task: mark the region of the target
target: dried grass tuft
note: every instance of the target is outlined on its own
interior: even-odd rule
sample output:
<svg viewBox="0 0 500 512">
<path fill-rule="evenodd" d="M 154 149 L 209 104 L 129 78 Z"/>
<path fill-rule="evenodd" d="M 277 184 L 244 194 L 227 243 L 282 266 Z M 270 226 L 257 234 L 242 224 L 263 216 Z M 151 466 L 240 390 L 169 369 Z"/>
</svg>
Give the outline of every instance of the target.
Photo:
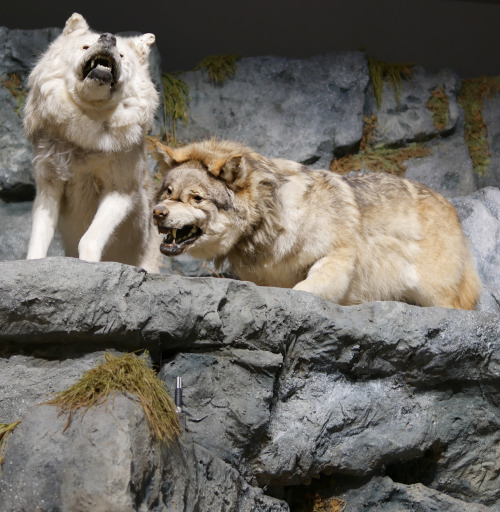
<svg viewBox="0 0 500 512">
<path fill-rule="evenodd" d="M 365 117 L 364 133 L 360 145 L 360 150 L 357 154 L 352 154 L 333 160 L 330 166 L 330 170 L 339 174 L 346 174 L 352 171 L 370 170 L 376 172 L 385 172 L 401 176 L 407 171 L 406 161 L 416 158 L 421 158 L 427 156 L 431 153 L 430 149 L 416 143 L 412 143 L 405 146 L 396 148 L 392 147 L 388 147 L 382 144 L 373 145 L 374 133 L 376 125 L 376 116 Z"/>
<path fill-rule="evenodd" d="M 3 464 L 4 460 L 3 456 L 5 451 L 6 441 L 11 432 L 22 422 L 19 420 L 10 424 L 0 423 L 0 464 Z"/>
<path fill-rule="evenodd" d="M 235 74 L 237 61 L 242 57 L 236 54 L 230 54 L 228 55 L 215 55 L 204 58 L 195 68 L 195 70 L 205 69 L 208 73 L 209 79 L 219 85 Z"/>
<path fill-rule="evenodd" d="M 167 391 L 164 384 L 146 364 L 146 352 L 141 358 L 134 354 L 126 354 L 119 357 L 106 352 L 103 363 L 85 373 L 79 381 L 46 403 L 60 407 L 62 413 L 69 414 L 65 429 L 69 426 L 74 412 L 80 409 L 88 409 L 104 403 L 108 396 L 117 392 L 126 392 L 136 395 L 139 399 L 149 424 L 158 440 L 168 444 L 176 440 L 181 435 L 181 429 L 176 412 L 176 406 Z"/>
<path fill-rule="evenodd" d="M 165 138 L 166 143 L 170 145 L 177 145 L 176 126 L 177 121 L 188 122 L 188 118 L 187 113 L 190 100 L 190 96 L 189 87 L 187 83 L 177 77 L 173 74 L 164 73 L 162 76 L 162 83 L 164 91 L 164 102 Z"/>
<path fill-rule="evenodd" d="M 399 108 L 399 99 L 402 88 L 402 79 L 408 80 L 411 76 L 413 72 L 414 64 L 406 63 L 387 63 L 368 56 L 369 72 L 379 110 L 382 104 L 382 92 L 384 83 L 388 83 L 392 86 L 398 108 Z"/>
</svg>

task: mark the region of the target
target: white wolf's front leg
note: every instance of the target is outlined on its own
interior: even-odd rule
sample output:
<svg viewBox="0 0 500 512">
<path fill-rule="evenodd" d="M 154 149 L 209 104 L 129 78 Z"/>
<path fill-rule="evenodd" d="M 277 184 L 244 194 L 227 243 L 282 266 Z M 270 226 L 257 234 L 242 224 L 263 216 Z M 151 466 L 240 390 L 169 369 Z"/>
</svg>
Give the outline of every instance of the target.
<svg viewBox="0 0 500 512">
<path fill-rule="evenodd" d="M 307 291 L 324 299 L 337 303 L 341 303 L 347 292 L 351 281 L 354 268 L 355 258 L 354 251 L 350 248 L 335 250 L 335 255 L 322 258 L 315 263 L 308 272 L 306 279 L 298 283 L 294 287 L 295 290 Z"/>
<path fill-rule="evenodd" d="M 132 196 L 116 192 L 112 192 L 104 196 L 100 203 L 95 216 L 90 226 L 79 242 L 78 250 L 80 258 L 87 261 L 100 261 L 105 247 L 110 238 L 116 229 L 132 210 L 133 204 Z"/>
<path fill-rule="evenodd" d="M 34 259 L 46 257 L 48 249 L 53 238 L 58 220 L 61 200 L 64 189 L 64 182 L 56 180 L 44 180 L 37 183 L 37 192 L 33 206 L 32 215 L 32 227 L 27 256 L 27 259 Z"/>
</svg>

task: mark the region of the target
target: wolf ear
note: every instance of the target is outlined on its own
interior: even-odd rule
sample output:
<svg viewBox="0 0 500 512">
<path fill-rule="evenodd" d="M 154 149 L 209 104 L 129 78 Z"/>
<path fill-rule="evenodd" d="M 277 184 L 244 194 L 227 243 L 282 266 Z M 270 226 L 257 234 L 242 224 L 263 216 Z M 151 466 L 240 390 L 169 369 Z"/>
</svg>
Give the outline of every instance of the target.
<svg viewBox="0 0 500 512">
<path fill-rule="evenodd" d="M 218 174 L 220 178 L 227 182 L 231 189 L 235 189 L 242 188 L 246 182 L 248 170 L 247 162 L 243 155 L 237 154 L 229 157 L 222 166 Z"/>
<path fill-rule="evenodd" d="M 136 38 L 134 42 L 135 44 L 135 48 L 140 58 L 141 62 L 144 62 L 149 54 L 150 48 L 155 42 L 155 35 L 151 33 L 146 33 L 141 36 Z"/>
<path fill-rule="evenodd" d="M 63 32 L 64 35 L 68 35 L 78 30 L 85 31 L 89 30 L 89 27 L 86 21 L 81 14 L 77 13 L 73 13 L 72 15 L 66 22 Z"/>
<path fill-rule="evenodd" d="M 163 174 L 170 169 L 175 166 L 178 162 L 175 160 L 174 155 L 175 149 L 165 146 L 157 141 L 153 149 L 152 155 L 155 160 L 159 163 L 161 172 Z"/>
</svg>

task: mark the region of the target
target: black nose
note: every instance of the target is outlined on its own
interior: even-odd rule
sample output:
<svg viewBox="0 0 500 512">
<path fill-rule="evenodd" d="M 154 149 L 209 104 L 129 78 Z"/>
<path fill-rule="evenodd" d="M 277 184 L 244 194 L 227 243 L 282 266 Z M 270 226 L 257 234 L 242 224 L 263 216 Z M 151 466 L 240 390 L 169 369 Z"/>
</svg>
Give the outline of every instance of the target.
<svg viewBox="0 0 500 512">
<path fill-rule="evenodd" d="M 99 40 L 102 44 L 110 46 L 116 46 L 116 37 L 110 33 L 104 33 L 100 35 Z"/>
<path fill-rule="evenodd" d="M 169 213 L 167 208 L 163 205 L 160 204 L 156 206 L 155 207 L 153 211 L 153 216 L 156 220 L 160 220 L 165 218 L 168 214 Z"/>
</svg>

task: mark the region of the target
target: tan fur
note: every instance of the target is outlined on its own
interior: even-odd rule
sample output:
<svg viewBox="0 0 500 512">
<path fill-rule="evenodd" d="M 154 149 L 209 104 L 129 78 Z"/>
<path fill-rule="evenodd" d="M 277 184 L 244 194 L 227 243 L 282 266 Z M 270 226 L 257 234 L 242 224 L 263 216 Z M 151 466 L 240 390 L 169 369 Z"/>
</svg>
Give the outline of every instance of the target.
<svg viewBox="0 0 500 512">
<path fill-rule="evenodd" d="M 75 12 L 67 21 L 63 32 L 41 57 L 29 77 L 29 90 L 25 110 L 25 131 L 34 148 L 34 173 L 37 191 L 33 209 L 33 223 L 27 259 L 45 257 L 57 225 L 61 233 L 66 255 L 91 261 L 110 260 L 140 266 L 149 271 L 158 272 L 161 256 L 157 250 L 158 238 L 151 220 L 150 212 L 154 195 L 153 180 L 148 170 L 145 147 L 145 135 L 150 128 L 158 102 L 158 94 L 149 76 L 147 56 L 155 38 L 153 34 L 127 38 L 115 37 L 110 34 L 98 34 L 90 30 L 84 18 Z"/>
<path fill-rule="evenodd" d="M 156 156 L 165 174 L 153 215 L 160 231 L 167 235 L 161 248 L 165 254 L 172 255 L 187 251 L 196 258 L 215 259 L 218 265 L 227 259 L 238 277 L 261 285 L 287 287 L 310 292 L 339 304 L 348 305 L 377 300 L 396 300 L 424 306 L 473 309 L 479 297 L 480 283 L 455 209 L 445 198 L 426 187 L 407 179 L 376 173 L 342 177 L 329 171 L 313 170 L 285 159 L 268 159 L 237 143 L 212 139 L 174 149 L 157 145 Z M 173 243 L 172 228 L 177 229 L 177 241 Z"/>
</svg>

